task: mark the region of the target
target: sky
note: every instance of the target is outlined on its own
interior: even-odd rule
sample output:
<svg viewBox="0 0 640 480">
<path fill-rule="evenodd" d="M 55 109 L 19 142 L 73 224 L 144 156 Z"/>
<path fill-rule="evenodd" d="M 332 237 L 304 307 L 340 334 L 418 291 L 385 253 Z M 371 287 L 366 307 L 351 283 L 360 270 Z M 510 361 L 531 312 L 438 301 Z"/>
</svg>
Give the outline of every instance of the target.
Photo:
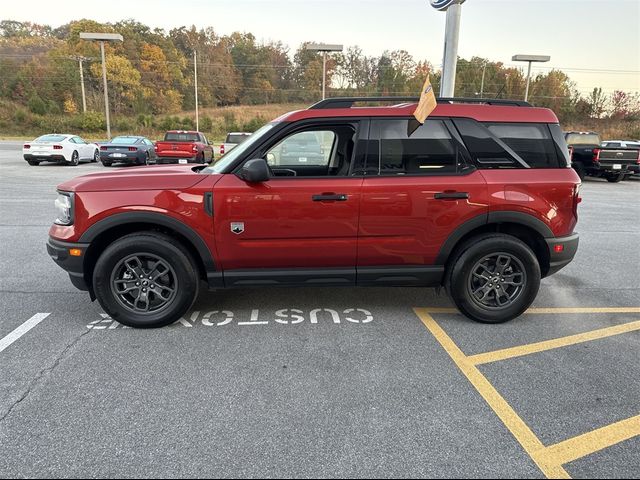
<svg viewBox="0 0 640 480">
<path fill-rule="evenodd" d="M 294 52 L 303 41 L 312 41 L 360 46 L 366 55 L 378 56 L 386 50 L 406 49 L 416 60 L 428 60 L 439 68 L 442 62 L 445 14 L 432 8 L 427 0 L 111 0 L 107 2 L 59 0 L 54 3 L 42 0 L 22 0 L 18 2 L 2 2 L 0 18 L 46 24 L 56 27 L 76 19 L 87 18 L 102 22 L 113 22 L 125 19 L 133 19 L 150 26 L 169 29 L 181 26 L 212 27 L 218 34 L 227 34 L 237 31 L 253 33 L 259 41 L 282 41 Z M 515 54 L 551 55 L 551 62 L 534 65 L 532 75 L 558 67 L 570 76 L 582 94 L 587 94 L 596 86 L 609 93 L 616 89 L 640 92 L 640 0 L 467 0 L 462 8 L 458 56 L 465 58 L 478 56 L 512 65 L 511 57 Z"/>
</svg>

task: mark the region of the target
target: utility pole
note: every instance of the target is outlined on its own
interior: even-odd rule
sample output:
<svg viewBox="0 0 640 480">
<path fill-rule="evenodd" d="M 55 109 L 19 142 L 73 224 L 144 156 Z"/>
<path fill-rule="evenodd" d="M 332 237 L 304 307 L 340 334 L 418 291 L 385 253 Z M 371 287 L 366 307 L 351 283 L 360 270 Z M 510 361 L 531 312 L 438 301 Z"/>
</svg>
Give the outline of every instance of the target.
<svg viewBox="0 0 640 480">
<path fill-rule="evenodd" d="M 487 61 L 485 61 L 483 67 L 482 77 L 481 82 L 480 94 L 480 98 L 484 98 L 483 95 L 484 87 L 485 75 L 486 71 Z"/>
<path fill-rule="evenodd" d="M 82 102 L 83 109 L 83 113 L 86 113 L 87 109 L 86 104 L 86 99 L 84 82 L 83 67 L 83 62 L 84 60 L 88 60 L 88 58 L 80 56 L 77 58 L 79 62 L 79 67 L 81 84 Z"/>
<path fill-rule="evenodd" d="M 195 49 L 193 53 L 194 65 L 194 74 L 195 96 L 195 105 L 196 127 L 196 131 L 199 131 L 199 123 L 198 100 L 198 89 L 197 66 L 197 57 Z"/>
</svg>

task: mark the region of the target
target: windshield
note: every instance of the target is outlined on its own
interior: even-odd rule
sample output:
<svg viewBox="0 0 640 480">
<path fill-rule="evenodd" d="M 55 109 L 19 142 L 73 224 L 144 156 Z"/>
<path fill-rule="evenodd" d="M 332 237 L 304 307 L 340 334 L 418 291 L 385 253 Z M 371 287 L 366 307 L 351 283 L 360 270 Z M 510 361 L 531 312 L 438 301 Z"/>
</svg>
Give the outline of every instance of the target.
<svg viewBox="0 0 640 480">
<path fill-rule="evenodd" d="M 65 140 L 67 136 L 61 135 L 45 135 L 39 137 L 35 139 L 35 142 L 60 142 Z"/>
<path fill-rule="evenodd" d="M 596 134 L 568 134 L 566 139 L 567 145 L 600 145 L 600 137 Z"/>
<path fill-rule="evenodd" d="M 250 135 L 246 134 L 228 134 L 225 143 L 230 143 L 239 144 L 245 141 Z"/>
<path fill-rule="evenodd" d="M 131 145 L 137 143 L 138 139 L 139 138 L 133 137 L 129 137 L 123 136 L 121 137 L 116 137 L 112 139 L 110 143 L 117 144 Z"/>
<path fill-rule="evenodd" d="M 228 152 L 218 161 L 214 164 L 201 171 L 204 173 L 222 173 L 226 168 L 226 167 L 232 163 L 246 151 L 250 149 L 255 144 L 261 140 L 261 138 L 277 124 L 269 123 L 260 128 L 243 142 Z"/>
</svg>

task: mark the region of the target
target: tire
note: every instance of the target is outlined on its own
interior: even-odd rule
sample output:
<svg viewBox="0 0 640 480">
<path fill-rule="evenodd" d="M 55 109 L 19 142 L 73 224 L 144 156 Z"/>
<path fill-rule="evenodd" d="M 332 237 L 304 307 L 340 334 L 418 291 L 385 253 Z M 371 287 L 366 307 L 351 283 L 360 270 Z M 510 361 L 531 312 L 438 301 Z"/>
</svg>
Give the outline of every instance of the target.
<svg viewBox="0 0 640 480">
<path fill-rule="evenodd" d="M 501 323 L 519 317 L 533 302 L 539 290 L 541 275 L 538 259 L 526 244 L 513 236 L 501 234 L 486 234 L 471 239 L 456 251 L 446 273 L 445 280 L 445 287 L 452 300 L 461 313 L 476 321 L 484 323 Z M 503 264 L 501 274 L 498 263 Z M 483 293 L 486 298 L 479 298 Z"/>
<path fill-rule="evenodd" d="M 108 162 L 104 162 L 104 161 L 102 162 L 103 166 L 107 167 L 111 167 L 112 163 Z"/>
<path fill-rule="evenodd" d="M 30 166 L 38 166 L 40 162 L 39 161 L 29 160 L 27 161 Z"/>
<path fill-rule="evenodd" d="M 71 158 L 69 165 L 74 166 L 78 166 L 79 162 L 79 155 L 77 151 L 74 151 Z"/>
<path fill-rule="evenodd" d="M 205 159 L 205 155 L 203 151 L 197 158 L 196 162 L 201 164 L 205 164 L 206 163 Z"/>
<path fill-rule="evenodd" d="M 148 166 L 150 163 L 150 156 L 148 150 L 145 154 L 144 165 Z"/>
<path fill-rule="evenodd" d="M 100 159 L 100 154 L 99 150 L 96 149 L 94 153 L 93 160 L 92 158 L 92 163 L 97 163 Z"/>
<path fill-rule="evenodd" d="M 171 237 L 160 233 L 133 233 L 118 239 L 106 248 L 97 261 L 93 275 L 93 285 L 96 296 L 104 310 L 115 320 L 124 325 L 135 328 L 159 328 L 173 323 L 188 311 L 197 297 L 199 286 L 199 276 L 194 260 L 184 246 Z M 144 282 L 148 282 L 146 302 L 142 292 Z M 122 285 L 127 292 L 116 293 L 117 285 Z M 157 269 L 151 266 L 159 261 L 163 264 Z M 135 274 L 139 275 L 137 282 L 142 285 L 136 286 Z M 155 292 L 165 293 L 160 296 Z"/>
<path fill-rule="evenodd" d="M 619 173 L 621 174 L 608 175 L 605 177 L 608 182 L 613 183 L 618 183 L 624 179 L 625 178 L 625 174 L 623 173 Z"/>
<path fill-rule="evenodd" d="M 586 175 L 586 173 L 584 167 L 581 163 L 573 163 L 572 166 L 578 175 L 581 181 L 583 181 Z"/>
</svg>

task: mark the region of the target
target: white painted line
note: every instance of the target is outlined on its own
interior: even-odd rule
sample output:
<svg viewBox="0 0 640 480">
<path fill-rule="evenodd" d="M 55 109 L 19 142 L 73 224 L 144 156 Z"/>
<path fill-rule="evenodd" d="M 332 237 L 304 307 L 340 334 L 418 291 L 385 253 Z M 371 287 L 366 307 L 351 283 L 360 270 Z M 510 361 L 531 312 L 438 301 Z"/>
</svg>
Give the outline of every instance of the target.
<svg viewBox="0 0 640 480">
<path fill-rule="evenodd" d="M 0 340 L 0 352 L 4 351 L 8 347 L 16 341 L 50 315 L 50 313 L 37 313 L 28 320 L 14 330 L 6 336 Z"/>
</svg>

